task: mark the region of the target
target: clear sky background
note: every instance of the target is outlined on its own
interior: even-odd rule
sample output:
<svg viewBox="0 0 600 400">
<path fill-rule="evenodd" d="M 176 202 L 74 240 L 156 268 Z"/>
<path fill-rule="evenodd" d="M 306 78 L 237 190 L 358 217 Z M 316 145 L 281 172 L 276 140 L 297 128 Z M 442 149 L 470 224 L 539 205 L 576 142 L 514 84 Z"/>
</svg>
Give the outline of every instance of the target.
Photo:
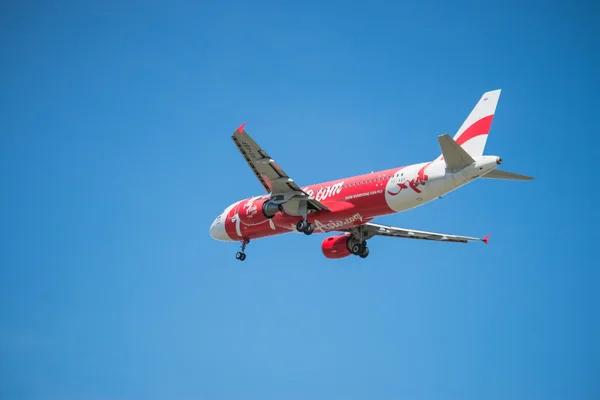
<svg viewBox="0 0 600 400">
<path fill-rule="evenodd" d="M 0 5 L 0 206 L 0 399 L 595 399 L 600 398 L 599 268 L 592 226 L 598 226 L 596 202 L 599 90 L 600 9 L 597 2 L 360 2 L 117 2 L 15 1 Z M 289 235 L 251 242 L 244 264 L 234 259 L 238 244 L 214 242 L 208 235 L 209 224 L 231 202 L 264 192 L 229 137 L 240 123 L 300 185 L 430 160 L 439 154 L 437 135 L 455 132 L 484 91 L 503 88 L 485 153 L 503 156 L 502 169 L 537 177 L 533 182 L 478 181 L 424 207 L 378 220 L 398 226 L 476 236 L 492 233 L 490 245 L 435 243 L 383 238 L 371 240 L 369 259 L 326 260 L 319 249 L 325 235 Z"/>
</svg>

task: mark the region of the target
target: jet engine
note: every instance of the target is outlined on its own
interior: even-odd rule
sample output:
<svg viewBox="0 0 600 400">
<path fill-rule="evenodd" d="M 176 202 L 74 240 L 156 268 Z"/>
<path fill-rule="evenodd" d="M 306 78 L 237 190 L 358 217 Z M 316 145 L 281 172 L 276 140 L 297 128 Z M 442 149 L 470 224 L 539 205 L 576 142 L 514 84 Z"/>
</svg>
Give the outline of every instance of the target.
<svg viewBox="0 0 600 400">
<path fill-rule="evenodd" d="M 276 213 L 282 210 L 282 206 L 280 204 L 276 204 L 271 200 L 267 200 L 269 201 L 265 201 L 262 205 L 262 212 L 265 217 L 270 219 L 274 217 Z"/>
<path fill-rule="evenodd" d="M 346 257 L 352 254 L 349 249 L 349 241 L 352 241 L 350 234 L 345 234 L 326 238 L 322 243 L 322 251 L 325 257 L 332 259 L 336 259 Z"/>
</svg>

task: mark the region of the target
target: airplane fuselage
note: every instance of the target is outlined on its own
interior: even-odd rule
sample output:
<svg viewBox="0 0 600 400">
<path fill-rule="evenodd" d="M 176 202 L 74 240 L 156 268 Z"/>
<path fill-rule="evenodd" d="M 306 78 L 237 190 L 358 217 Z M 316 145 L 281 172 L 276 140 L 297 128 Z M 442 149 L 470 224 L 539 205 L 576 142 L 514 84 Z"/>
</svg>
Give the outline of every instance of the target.
<svg viewBox="0 0 600 400">
<path fill-rule="evenodd" d="M 496 168 L 501 162 L 501 158 L 494 156 L 481 156 L 475 158 L 475 163 L 458 171 L 448 170 L 443 159 L 365 174 L 358 176 L 306 186 L 301 189 L 312 197 L 328 207 L 330 211 L 317 211 L 308 215 L 308 221 L 314 225 L 314 232 L 323 233 L 342 230 L 362 225 L 377 217 L 405 211 L 420 206 L 444 195 L 472 181 Z M 293 200 L 284 203 L 282 212 L 278 212 L 271 218 L 267 218 L 261 210 L 262 204 L 270 199 L 270 195 L 266 194 L 234 202 L 215 219 L 210 228 L 210 235 L 216 240 L 241 242 L 285 233 L 296 232 L 296 223 L 303 218 L 298 213 Z"/>
</svg>

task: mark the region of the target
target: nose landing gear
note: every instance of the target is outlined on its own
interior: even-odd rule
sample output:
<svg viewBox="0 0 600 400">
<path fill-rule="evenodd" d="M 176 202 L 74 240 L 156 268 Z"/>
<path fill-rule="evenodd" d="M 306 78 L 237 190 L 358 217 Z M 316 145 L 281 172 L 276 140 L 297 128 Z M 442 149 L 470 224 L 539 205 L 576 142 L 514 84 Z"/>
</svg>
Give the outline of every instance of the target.
<svg viewBox="0 0 600 400">
<path fill-rule="evenodd" d="M 242 261 L 244 261 L 246 258 L 245 250 L 246 246 L 249 242 L 249 241 L 250 240 L 246 239 L 242 241 L 241 247 L 241 251 L 237 252 L 236 255 L 236 259 Z"/>
</svg>

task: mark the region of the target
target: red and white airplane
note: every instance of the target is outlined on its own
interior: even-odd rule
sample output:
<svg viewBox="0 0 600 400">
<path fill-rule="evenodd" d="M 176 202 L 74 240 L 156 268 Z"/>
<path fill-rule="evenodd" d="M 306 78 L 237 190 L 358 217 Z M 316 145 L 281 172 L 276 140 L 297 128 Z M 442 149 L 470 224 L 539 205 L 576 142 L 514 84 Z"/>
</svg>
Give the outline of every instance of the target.
<svg viewBox="0 0 600 400">
<path fill-rule="evenodd" d="M 374 218 L 411 209 L 436 199 L 478 178 L 529 180 L 533 178 L 495 169 L 503 162 L 499 156 L 483 156 L 484 149 L 501 90 L 494 90 L 484 94 L 453 138 L 446 134 L 437 136 L 442 154 L 432 161 L 390 169 L 303 187 L 298 186 L 283 170 L 244 130 L 245 123 L 233 132 L 232 139 L 267 193 L 263 195 L 239 201 L 229 206 L 215 219 L 210 228 L 210 234 L 213 239 L 229 242 L 241 242 L 242 246 L 235 258 L 243 261 L 246 257 L 244 248 L 251 240 L 291 232 L 299 232 L 308 235 L 314 233 L 335 233 L 322 241 L 322 251 L 326 258 L 342 258 L 353 254 L 365 258 L 369 255 L 367 240 L 375 236 L 381 236 L 454 242 L 482 241 L 487 244 L 489 235 L 484 238 L 477 238 L 430 232 L 382 225 L 371 222 Z"/>
</svg>

